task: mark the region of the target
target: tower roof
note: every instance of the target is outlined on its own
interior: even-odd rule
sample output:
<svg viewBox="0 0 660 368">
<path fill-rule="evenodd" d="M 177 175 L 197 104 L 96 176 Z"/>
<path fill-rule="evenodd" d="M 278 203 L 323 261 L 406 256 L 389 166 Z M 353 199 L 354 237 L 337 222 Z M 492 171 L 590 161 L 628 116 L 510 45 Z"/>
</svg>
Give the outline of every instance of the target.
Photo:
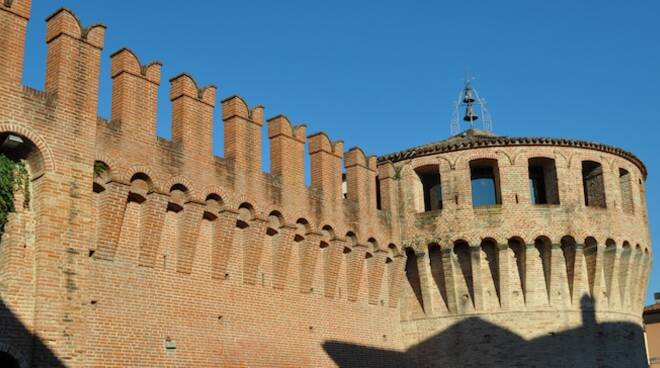
<svg viewBox="0 0 660 368">
<path fill-rule="evenodd" d="M 633 162 L 641 171 L 645 179 L 647 175 L 647 169 L 641 160 L 633 154 L 620 148 L 604 144 L 596 143 L 580 140 L 559 138 L 539 137 L 516 137 L 500 136 L 488 131 L 472 128 L 443 140 L 414 147 L 404 150 L 384 155 L 378 158 L 378 163 L 391 162 L 396 162 L 426 156 L 459 151 L 483 147 L 526 146 L 549 146 L 570 147 L 588 149 L 614 154 Z"/>
</svg>

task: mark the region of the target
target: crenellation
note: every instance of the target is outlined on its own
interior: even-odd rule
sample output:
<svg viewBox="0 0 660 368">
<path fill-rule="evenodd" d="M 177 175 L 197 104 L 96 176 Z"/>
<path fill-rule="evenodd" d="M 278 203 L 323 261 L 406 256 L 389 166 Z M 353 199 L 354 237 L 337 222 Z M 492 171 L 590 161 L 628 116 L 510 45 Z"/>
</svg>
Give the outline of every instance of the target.
<svg viewBox="0 0 660 368">
<path fill-rule="evenodd" d="M 136 55 L 130 49 L 122 48 L 111 55 L 112 100 L 111 119 L 120 121 L 122 130 L 129 136 L 138 141 L 142 142 L 145 148 L 151 149 L 156 137 L 158 95 L 158 90 L 160 82 L 162 64 L 158 62 L 142 65 Z M 142 154 L 149 154 L 149 151 Z"/>
<path fill-rule="evenodd" d="M 331 141 L 329 137 L 323 132 L 319 132 L 308 136 L 309 152 L 311 163 L 311 187 L 320 190 L 331 207 L 337 207 L 343 198 L 342 187 L 342 162 L 344 157 L 343 148 L 343 141 Z"/>
<path fill-rule="evenodd" d="M 305 184 L 305 175 L 304 154 L 306 139 L 306 125 L 301 125 L 293 126 L 285 115 L 278 115 L 268 120 L 268 136 L 270 140 L 270 163 L 271 167 L 270 174 L 280 177 L 282 182 L 282 194 L 281 203 L 289 203 L 293 205 L 296 203 L 297 193 L 306 189 Z"/>
<path fill-rule="evenodd" d="M 188 159 L 210 162 L 213 158 L 213 112 L 215 105 L 216 87 L 212 85 L 200 88 L 192 77 L 186 74 L 181 74 L 170 79 L 170 100 L 172 104 L 172 141 L 180 143 Z"/>
<path fill-rule="evenodd" d="M 233 164 L 236 175 L 237 183 L 236 187 L 251 190 L 252 181 L 247 179 L 261 174 L 261 129 L 263 125 L 263 107 L 259 106 L 250 109 L 243 99 L 238 96 L 233 96 L 222 100 L 222 113 L 224 125 L 224 157 Z"/>
<path fill-rule="evenodd" d="M 96 116 L 98 103 L 99 74 L 101 51 L 104 43 L 105 25 L 93 25 L 84 29 L 75 15 L 67 9 L 60 9 L 47 19 L 47 54 L 45 88 L 46 92 L 56 94 L 55 104 L 55 116 L 69 120 L 71 125 L 68 129 L 82 129 L 83 133 L 77 137 L 78 149 L 91 150 L 94 141 Z"/>
<path fill-rule="evenodd" d="M 9 12 L 18 16 L 25 19 L 26 21 L 30 19 L 31 5 L 31 0 L 4 0 L 0 5 L 0 10 L 4 11 Z"/>
<path fill-rule="evenodd" d="M 376 169 L 376 156 L 371 156 L 367 157 L 363 151 L 359 147 L 354 147 L 345 153 L 345 166 L 346 172 L 347 194 L 348 199 L 356 202 L 360 215 L 373 215 L 376 211 L 376 195 L 375 191 Z"/>
<path fill-rule="evenodd" d="M 25 48 L 25 41 L 27 25 L 30 16 L 31 0 L 19 0 L 15 1 L 6 1 L 0 5 L 0 33 L 4 36 L 0 38 L 0 75 L 4 76 L 0 80 L 0 88 L 18 88 L 21 84 L 21 79 L 23 75 L 23 68 Z"/>
</svg>

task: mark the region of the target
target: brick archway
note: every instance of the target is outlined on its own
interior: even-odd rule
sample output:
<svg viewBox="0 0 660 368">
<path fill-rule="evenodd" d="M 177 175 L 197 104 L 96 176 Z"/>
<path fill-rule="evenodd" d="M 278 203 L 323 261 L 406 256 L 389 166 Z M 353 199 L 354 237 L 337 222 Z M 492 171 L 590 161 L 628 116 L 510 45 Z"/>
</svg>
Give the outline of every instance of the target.
<svg viewBox="0 0 660 368">
<path fill-rule="evenodd" d="M 4 343 L 0 343 L 0 367 L 13 368 L 28 368 L 28 363 L 27 361 L 20 352 L 8 344 Z"/>
</svg>

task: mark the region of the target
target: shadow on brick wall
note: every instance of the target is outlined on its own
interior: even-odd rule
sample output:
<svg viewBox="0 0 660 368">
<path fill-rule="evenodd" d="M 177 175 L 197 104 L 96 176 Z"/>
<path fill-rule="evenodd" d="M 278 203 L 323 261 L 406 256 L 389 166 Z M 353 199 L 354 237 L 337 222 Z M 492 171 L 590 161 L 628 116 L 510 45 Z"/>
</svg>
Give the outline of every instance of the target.
<svg viewBox="0 0 660 368">
<path fill-rule="evenodd" d="M 322 345 L 326 352 L 340 368 L 375 367 L 480 367 L 508 368 L 513 367 L 585 367 L 639 368 L 647 366 L 643 334 L 642 328 L 638 325 L 626 322 L 615 322 L 597 323 L 591 302 L 587 297 L 583 297 L 581 305 L 582 309 L 582 325 L 578 328 L 554 332 L 531 340 L 527 340 L 515 333 L 477 317 L 468 318 L 423 341 L 404 352 L 390 351 L 335 341 L 327 341 Z"/>
<path fill-rule="evenodd" d="M 49 367 L 59 368 L 60 367 L 65 367 L 64 363 L 46 346 L 40 338 L 29 331 L 26 327 L 6 305 L 3 300 L 0 300 L 0 367 L 5 368 Z"/>
</svg>

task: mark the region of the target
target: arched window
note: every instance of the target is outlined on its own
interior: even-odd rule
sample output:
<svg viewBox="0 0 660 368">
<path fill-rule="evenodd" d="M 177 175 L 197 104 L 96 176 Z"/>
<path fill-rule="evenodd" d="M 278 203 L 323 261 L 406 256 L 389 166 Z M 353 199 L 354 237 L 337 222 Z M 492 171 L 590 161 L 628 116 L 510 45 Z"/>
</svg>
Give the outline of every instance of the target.
<svg viewBox="0 0 660 368">
<path fill-rule="evenodd" d="M 501 200 L 500 183 L 498 163 L 496 159 L 478 159 L 470 162 L 470 169 L 473 207 L 493 205 L 498 205 L 502 203 Z"/>
<path fill-rule="evenodd" d="M 632 192 L 632 183 L 631 174 L 625 169 L 619 167 L 619 180 L 621 195 L 621 205 L 624 212 L 629 213 L 634 213 L 634 208 Z"/>
<path fill-rule="evenodd" d="M 438 165 L 428 165 L 414 169 L 421 183 L 421 187 L 423 195 L 424 207 L 425 212 L 442 209 L 443 208 L 442 197 L 441 178 Z"/>
<path fill-rule="evenodd" d="M 559 194 L 555 161 L 554 159 L 546 158 L 529 158 L 528 163 L 529 183 L 531 199 L 532 204 L 559 204 Z"/>
<path fill-rule="evenodd" d="M 586 206 L 595 207 L 601 207 L 605 209 L 606 205 L 605 193 L 602 164 L 592 161 L 582 161 L 582 174 L 585 203 Z"/>
</svg>

